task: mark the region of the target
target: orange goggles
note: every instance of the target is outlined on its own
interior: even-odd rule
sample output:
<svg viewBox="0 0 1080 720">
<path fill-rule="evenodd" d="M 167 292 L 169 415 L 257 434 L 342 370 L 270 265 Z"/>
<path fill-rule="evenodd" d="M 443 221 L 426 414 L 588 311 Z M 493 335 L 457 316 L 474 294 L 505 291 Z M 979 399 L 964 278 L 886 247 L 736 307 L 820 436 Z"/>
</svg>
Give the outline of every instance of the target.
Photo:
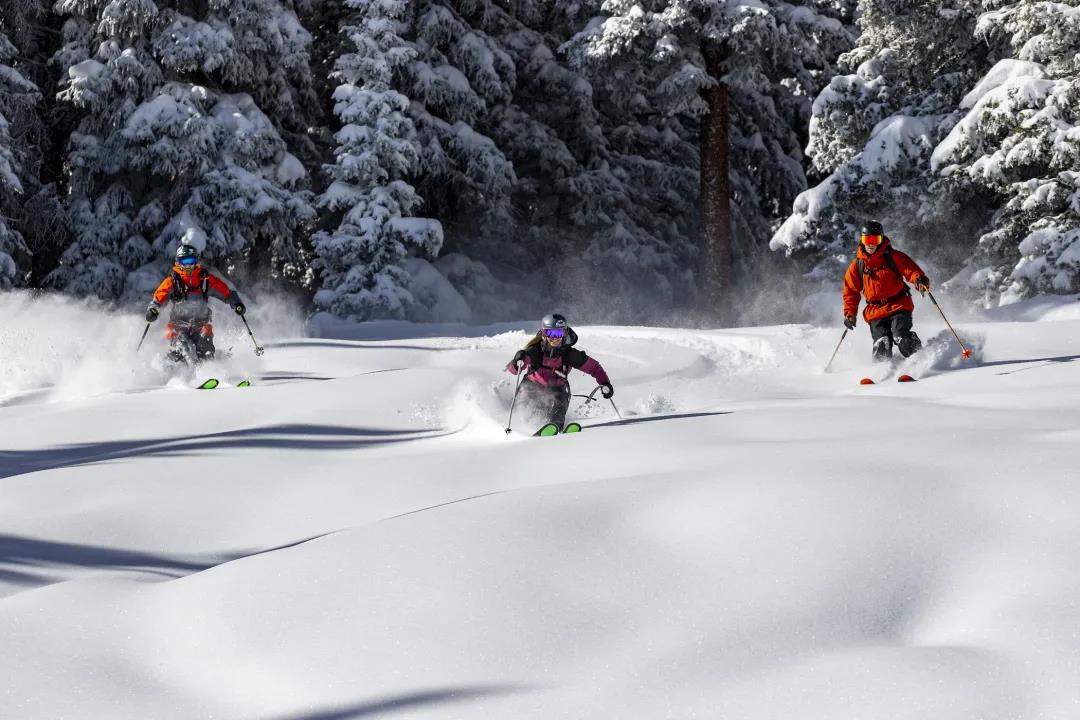
<svg viewBox="0 0 1080 720">
<path fill-rule="evenodd" d="M 880 245 L 883 239 L 883 235 L 861 235 L 860 238 L 862 244 L 866 245 L 875 246 Z"/>
</svg>

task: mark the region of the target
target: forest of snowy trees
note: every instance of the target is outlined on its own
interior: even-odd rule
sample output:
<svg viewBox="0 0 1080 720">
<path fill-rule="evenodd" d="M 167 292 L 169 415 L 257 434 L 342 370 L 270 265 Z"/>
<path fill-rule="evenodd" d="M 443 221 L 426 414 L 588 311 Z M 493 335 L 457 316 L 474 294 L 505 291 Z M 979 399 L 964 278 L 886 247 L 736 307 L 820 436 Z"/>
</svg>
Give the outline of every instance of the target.
<svg viewBox="0 0 1080 720">
<path fill-rule="evenodd" d="M 552 305 L 593 322 L 762 321 L 739 312 L 762 290 L 792 293 L 837 286 L 863 220 L 875 217 L 953 293 L 986 305 L 1080 288 L 1080 0 L 310 0 L 4 0 L 0 17 L 0 288 L 41 288 L 125 303 L 146 300 L 183 240 L 245 291 L 274 289 L 300 296 L 310 309 L 353 319 L 488 320 L 533 316 Z"/>
</svg>

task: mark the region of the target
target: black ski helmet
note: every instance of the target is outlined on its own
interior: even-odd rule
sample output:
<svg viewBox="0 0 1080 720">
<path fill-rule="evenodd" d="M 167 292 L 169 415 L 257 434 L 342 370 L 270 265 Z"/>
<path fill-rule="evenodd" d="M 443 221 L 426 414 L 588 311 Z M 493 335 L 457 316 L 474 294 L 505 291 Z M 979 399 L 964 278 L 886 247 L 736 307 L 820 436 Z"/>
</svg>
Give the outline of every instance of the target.
<svg viewBox="0 0 1080 720">
<path fill-rule="evenodd" d="M 181 264 L 184 258 L 194 258 L 197 262 L 198 252 L 194 246 L 186 244 L 181 244 L 177 250 L 175 256 L 175 262 Z"/>
<path fill-rule="evenodd" d="M 870 236 L 877 235 L 884 236 L 884 232 L 882 224 L 877 221 L 871 220 L 864 223 L 861 229 L 860 235 L 865 236 Z"/>
</svg>

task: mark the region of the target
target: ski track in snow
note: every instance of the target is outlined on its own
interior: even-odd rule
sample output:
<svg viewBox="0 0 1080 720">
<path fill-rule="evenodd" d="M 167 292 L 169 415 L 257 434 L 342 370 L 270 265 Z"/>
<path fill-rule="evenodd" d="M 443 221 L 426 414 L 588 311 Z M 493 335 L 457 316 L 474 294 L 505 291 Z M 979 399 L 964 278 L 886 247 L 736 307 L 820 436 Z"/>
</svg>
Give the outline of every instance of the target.
<svg viewBox="0 0 1080 720">
<path fill-rule="evenodd" d="M 613 378 L 621 421 L 607 402 L 570 406 L 586 432 L 544 440 L 529 437 L 539 421 L 519 406 L 510 437 L 503 433 L 515 379 L 500 369 L 526 338 L 525 325 L 470 329 L 460 338 L 405 324 L 354 325 L 347 340 L 267 333 L 258 359 L 225 322 L 233 356 L 209 369 L 229 385 L 249 377 L 255 387 L 192 391 L 193 379 L 168 377 L 149 358 L 131 355 L 141 323 L 98 320 L 96 309 L 50 301 L 40 308 L 21 303 L 0 336 L 5 373 L 0 398 L 0 718 L 539 718 L 1068 718 L 1080 703 L 1080 562 L 1080 488 L 1074 450 L 1080 428 L 1080 321 L 1061 304 L 957 326 L 976 353 L 965 363 L 945 326 L 920 316 L 926 351 L 888 371 L 869 365 L 869 335 L 863 326 L 844 344 L 831 373 L 821 372 L 840 334 L 806 326 L 707 331 L 581 326 L 579 346 L 600 360 Z M 574 393 L 592 390 L 588 376 L 574 374 Z M 918 377 L 912 385 L 892 382 L 901 371 Z"/>
</svg>

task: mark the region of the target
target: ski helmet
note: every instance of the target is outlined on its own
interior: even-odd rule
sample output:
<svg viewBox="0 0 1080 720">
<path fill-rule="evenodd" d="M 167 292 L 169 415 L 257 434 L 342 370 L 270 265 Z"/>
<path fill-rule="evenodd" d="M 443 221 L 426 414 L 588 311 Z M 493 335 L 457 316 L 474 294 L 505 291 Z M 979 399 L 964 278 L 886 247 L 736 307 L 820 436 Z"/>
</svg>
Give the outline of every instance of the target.
<svg viewBox="0 0 1080 720">
<path fill-rule="evenodd" d="M 181 244 L 177 250 L 175 257 L 175 263 L 186 267 L 190 267 L 196 264 L 198 260 L 198 251 L 193 245 Z"/>
<path fill-rule="evenodd" d="M 553 313 L 545 316 L 542 320 L 539 333 L 543 349 L 550 355 L 565 344 L 569 329 L 566 319 L 562 314 Z"/>
<path fill-rule="evenodd" d="M 542 320 L 542 329 L 562 328 L 564 329 L 568 327 L 567 319 L 562 315 L 557 313 L 553 313 L 545 316 Z"/>
<path fill-rule="evenodd" d="M 860 242 L 864 245 L 876 247 L 881 244 L 884 238 L 884 232 L 883 227 L 879 221 L 867 221 L 862 227 L 860 233 Z"/>
</svg>

